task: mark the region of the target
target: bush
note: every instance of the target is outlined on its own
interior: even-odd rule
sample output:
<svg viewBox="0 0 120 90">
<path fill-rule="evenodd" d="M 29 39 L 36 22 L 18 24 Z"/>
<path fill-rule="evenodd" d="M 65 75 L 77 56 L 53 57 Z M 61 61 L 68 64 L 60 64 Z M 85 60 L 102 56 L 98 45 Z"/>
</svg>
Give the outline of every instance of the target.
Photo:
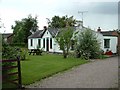
<svg viewBox="0 0 120 90">
<path fill-rule="evenodd" d="M 97 58 L 99 54 L 100 50 L 100 43 L 99 43 L 95 34 L 94 32 L 93 34 L 93 31 L 89 29 L 85 29 L 87 30 L 82 31 L 77 38 L 77 42 L 78 41 L 75 46 L 76 50 L 74 51 L 76 51 L 76 55 L 77 57 L 81 57 L 87 59 L 92 58 L 90 59 L 95 58 Z"/>
<path fill-rule="evenodd" d="M 75 51 L 75 56 L 76 58 L 80 58 L 80 52 L 77 48 Z"/>
<path fill-rule="evenodd" d="M 16 59 L 17 55 L 17 53 L 15 49 L 7 44 L 8 43 L 3 42 L 2 45 L 2 59 Z"/>
<path fill-rule="evenodd" d="M 26 50 L 23 48 L 20 49 L 20 53 L 19 56 L 20 54 L 20 59 L 23 60 L 27 59 L 26 58 L 27 50 Z"/>
<path fill-rule="evenodd" d="M 20 59 L 25 60 L 26 58 L 26 51 L 23 49 L 18 48 L 20 47 L 13 47 L 8 44 L 7 43 L 3 41 L 2 46 L 2 60 L 6 60 L 17 59 L 17 56 L 20 56 Z M 2 82 L 2 88 L 13 88 L 16 86 L 13 87 L 12 85 L 14 84 L 6 82 Z M 12 65 L 16 64 L 16 62 L 4 62 L 3 64 L 2 62 L 2 67 L 10 66 L 14 66 Z M 17 69 L 11 69 L 9 70 L 3 70 L 2 73 L 3 76 L 14 71 L 15 70 Z M 14 79 L 18 76 L 10 76 L 5 79 L 8 80 Z"/>
<path fill-rule="evenodd" d="M 6 42 L 5 43 L 3 39 L 2 46 L 2 60 L 5 60 L 16 59 L 16 53 L 13 47 L 10 47 Z M 16 63 L 12 62 L 4 62 L 3 64 L 2 62 L 2 67 L 11 66 L 12 66 Z M 3 76 L 7 74 L 13 70 L 14 69 L 9 69 L 11 70 L 3 70 L 2 73 Z M 6 82 L 7 83 L 3 82 L 2 83 L 2 88 L 7 88 L 8 87 L 8 83 Z M 8 80 L 12 78 L 14 78 L 10 76 L 5 78 Z"/>
</svg>

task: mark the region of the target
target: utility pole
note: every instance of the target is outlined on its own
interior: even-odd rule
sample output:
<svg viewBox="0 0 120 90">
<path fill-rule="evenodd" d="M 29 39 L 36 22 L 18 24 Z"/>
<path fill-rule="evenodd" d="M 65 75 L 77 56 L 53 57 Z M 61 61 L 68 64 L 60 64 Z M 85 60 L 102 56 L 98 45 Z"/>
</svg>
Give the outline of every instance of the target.
<svg viewBox="0 0 120 90">
<path fill-rule="evenodd" d="M 78 15 L 80 12 L 82 15 L 82 24 L 83 22 L 83 14 L 89 12 L 87 11 L 78 11 Z"/>
</svg>

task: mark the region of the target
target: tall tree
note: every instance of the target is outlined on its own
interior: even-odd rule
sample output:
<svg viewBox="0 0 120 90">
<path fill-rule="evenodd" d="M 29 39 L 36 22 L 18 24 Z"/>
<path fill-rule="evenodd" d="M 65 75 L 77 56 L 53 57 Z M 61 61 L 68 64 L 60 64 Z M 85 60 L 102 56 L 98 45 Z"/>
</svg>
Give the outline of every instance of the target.
<svg viewBox="0 0 120 90">
<path fill-rule="evenodd" d="M 52 17 L 51 22 L 49 19 L 48 26 L 48 27 L 57 28 L 63 28 L 67 26 L 74 26 L 76 24 L 76 20 L 72 17 L 74 16 L 68 17 L 67 15 L 65 16 L 61 16 L 63 17 L 56 16 Z"/>
<path fill-rule="evenodd" d="M 63 52 L 64 59 L 65 58 L 66 58 L 68 54 L 70 48 L 72 35 L 73 35 L 73 29 L 69 27 L 65 27 L 67 28 L 61 29 L 56 38 L 57 41 L 60 46 L 60 48 Z"/>
<path fill-rule="evenodd" d="M 14 35 L 13 40 L 14 43 L 27 43 L 28 41 L 28 39 L 27 39 L 29 35 L 33 34 L 30 32 L 35 32 L 38 28 L 37 23 L 38 25 L 37 17 L 33 18 L 30 14 L 27 18 L 24 18 L 20 21 L 15 21 L 15 24 L 17 25 L 13 26 L 12 27 Z"/>
<path fill-rule="evenodd" d="M 24 35 L 24 29 L 23 28 L 24 26 L 22 21 L 15 21 L 16 26 L 15 24 L 14 28 L 12 25 L 14 35 L 13 38 L 13 42 L 16 43 L 23 43 L 25 38 Z"/>
</svg>

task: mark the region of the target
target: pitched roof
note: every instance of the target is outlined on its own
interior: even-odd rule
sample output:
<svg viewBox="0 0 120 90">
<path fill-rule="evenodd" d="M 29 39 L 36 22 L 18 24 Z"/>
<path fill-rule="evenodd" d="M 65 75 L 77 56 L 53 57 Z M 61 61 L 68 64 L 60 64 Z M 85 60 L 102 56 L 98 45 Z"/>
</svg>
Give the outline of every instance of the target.
<svg viewBox="0 0 120 90">
<path fill-rule="evenodd" d="M 61 29 L 55 28 L 48 28 L 48 30 L 53 37 L 57 36 L 56 35 L 60 30 Z"/>
<path fill-rule="evenodd" d="M 103 36 L 118 36 L 117 32 L 115 31 L 101 31 L 101 34 L 103 34 Z"/>
<path fill-rule="evenodd" d="M 29 38 L 41 38 L 44 31 L 42 30 L 38 30 L 33 34 L 28 37 Z"/>
<path fill-rule="evenodd" d="M 37 31 L 33 34 L 28 37 L 29 38 L 42 38 L 42 37 L 46 31 L 46 30 L 37 30 L 39 31 Z M 54 37 L 63 29 L 65 28 L 49 28 L 47 29 L 50 33 L 52 36 L 53 37 Z M 77 27 L 70 27 L 74 30 L 76 30 Z"/>
<path fill-rule="evenodd" d="M 37 31 L 33 34 L 28 37 L 29 38 L 42 38 L 42 37 L 46 31 L 47 30 L 39 30 Z M 58 33 L 59 29 L 55 28 L 49 28 L 47 29 L 54 38 L 57 33 Z"/>
<path fill-rule="evenodd" d="M 29 38 L 42 38 L 42 37 L 46 31 L 47 30 L 39 30 L 37 31 L 33 34 L 28 37 Z M 55 36 L 59 30 L 60 29 L 52 28 L 48 28 L 48 30 L 53 37 L 55 37 Z"/>
</svg>

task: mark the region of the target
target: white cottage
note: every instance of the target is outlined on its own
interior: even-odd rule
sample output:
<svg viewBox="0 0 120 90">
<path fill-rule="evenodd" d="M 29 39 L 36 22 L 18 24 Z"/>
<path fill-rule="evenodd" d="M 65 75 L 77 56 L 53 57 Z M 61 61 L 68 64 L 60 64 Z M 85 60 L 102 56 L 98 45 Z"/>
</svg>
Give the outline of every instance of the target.
<svg viewBox="0 0 120 90">
<path fill-rule="evenodd" d="M 47 28 L 49 29 L 39 30 L 35 32 L 35 33 L 28 37 L 28 49 L 37 49 L 39 46 L 39 48 L 43 48 L 43 50 L 49 52 L 53 52 L 62 53 L 62 50 L 60 50 L 60 47 L 55 38 L 57 34 L 60 30 L 61 29 L 51 28 Z M 104 50 L 105 53 L 107 49 L 112 51 L 113 53 L 117 53 L 117 36 L 106 36 L 103 32 L 93 31 L 97 37 L 98 41 L 99 40 L 101 44 L 101 49 Z M 74 31 L 78 31 L 80 32 L 86 30 L 86 28 L 84 27 L 74 27 L 74 29 L 73 27 Z"/>
<path fill-rule="evenodd" d="M 59 30 L 60 29 L 49 28 L 48 29 L 40 30 L 36 31 L 35 33 L 28 37 L 28 49 L 37 49 L 38 47 L 43 49 L 45 51 L 52 52 L 56 52 L 60 53 L 63 51 L 61 50 L 60 49 L 60 48 L 55 38 L 55 37 L 57 34 Z"/>
<path fill-rule="evenodd" d="M 118 41 L 118 37 L 116 32 L 114 31 L 103 31 L 99 32 L 103 35 L 103 41 L 102 45 L 103 43 L 103 49 L 105 53 L 107 50 L 114 52 L 112 53 L 117 53 Z"/>
</svg>

